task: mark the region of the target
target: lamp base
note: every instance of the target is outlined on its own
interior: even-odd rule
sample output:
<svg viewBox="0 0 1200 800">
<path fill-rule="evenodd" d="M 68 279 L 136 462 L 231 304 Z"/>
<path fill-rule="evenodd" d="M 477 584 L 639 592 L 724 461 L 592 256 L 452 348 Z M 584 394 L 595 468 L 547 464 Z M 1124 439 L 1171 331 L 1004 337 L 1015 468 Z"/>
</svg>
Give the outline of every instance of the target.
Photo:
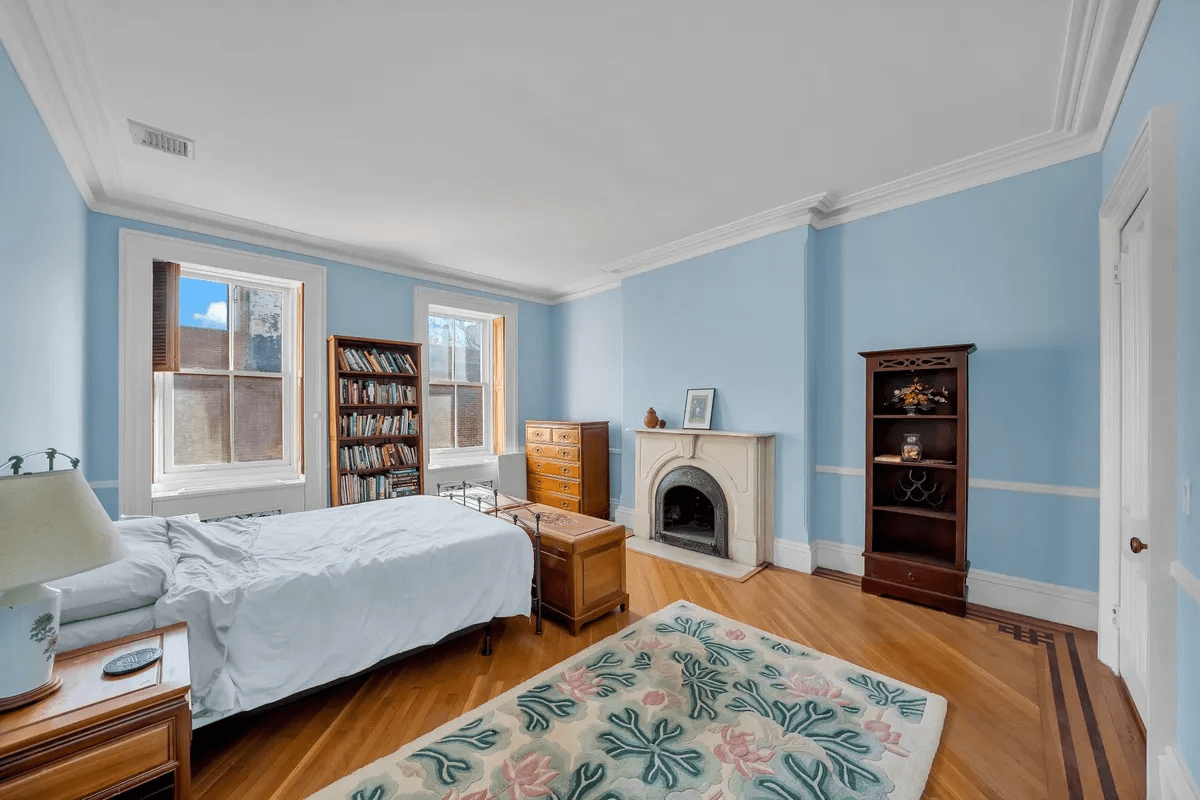
<svg viewBox="0 0 1200 800">
<path fill-rule="evenodd" d="M 0 698 L 0 713 L 15 709 L 38 701 L 56 692 L 62 685 L 62 678 L 58 675 L 53 675 L 50 681 L 32 691 L 6 698 Z"/>
<path fill-rule="evenodd" d="M 0 593 L 0 709 L 20 700 L 20 704 L 32 702 L 30 695 L 40 692 L 50 694 L 55 679 L 53 668 L 57 646 L 61 598 L 61 591 L 42 584 L 29 584 Z"/>
</svg>

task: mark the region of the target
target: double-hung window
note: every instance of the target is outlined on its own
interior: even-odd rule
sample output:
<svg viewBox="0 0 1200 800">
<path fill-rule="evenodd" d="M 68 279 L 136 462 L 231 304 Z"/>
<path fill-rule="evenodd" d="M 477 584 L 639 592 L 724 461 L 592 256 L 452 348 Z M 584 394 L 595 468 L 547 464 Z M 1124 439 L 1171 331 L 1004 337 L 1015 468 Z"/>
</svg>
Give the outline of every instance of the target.
<svg viewBox="0 0 1200 800">
<path fill-rule="evenodd" d="M 429 403 L 426 411 L 428 444 L 432 457 L 490 453 L 492 440 L 492 318 L 444 307 L 430 306 L 428 318 L 428 365 Z"/>
<path fill-rule="evenodd" d="M 172 371 L 155 372 L 155 492 L 166 493 L 189 488 L 300 479 L 299 373 L 300 331 L 299 323 L 300 283 L 183 263 L 178 269 L 177 329 L 178 363 Z"/>
</svg>

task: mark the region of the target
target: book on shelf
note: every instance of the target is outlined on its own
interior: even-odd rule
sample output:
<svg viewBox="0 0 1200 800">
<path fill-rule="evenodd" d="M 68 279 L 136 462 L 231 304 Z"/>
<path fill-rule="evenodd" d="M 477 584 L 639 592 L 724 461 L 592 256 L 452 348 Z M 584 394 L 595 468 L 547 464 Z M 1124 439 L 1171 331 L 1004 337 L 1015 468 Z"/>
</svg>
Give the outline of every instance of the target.
<svg viewBox="0 0 1200 800">
<path fill-rule="evenodd" d="M 344 413 L 339 416 L 339 432 L 341 437 L 359 437 L 416 435 L 419 430 L 419 415 L 408 409 L 404 409 L 398 414 L 361 414 L 355 411 L 348 414 Z"/>
<path fill-rule="evenodd" d="M 343 446 L 339 450 L 339 469 L 346 470 L 382 469 L 418 465 L 419 461 L 418 448 L 409 445 L 390 443 L 381 446 L 371 445 Z"/>
<path fill-rule="evenodd" d="M 362 379 L 340 378 L 339 383 L 339 402 L 344 405 L 384 405 L 407 404 L 414 405 L 418 403 L 417 390 L 416 386 L 390 382 L 381 382 L 374 379 Z"/>
<path fill-rule="evenodd" d="M 348 371 L 371 372 L 386 374 L 396 374 L 415 375 L 418 371 L 414 360 L 406 353 L 373 347 L 369 349 L 343 346 L 338 348 L 338 359 L 342 368 Z"/>
<path fill-rule="evenodd" d="M 350 504 L 374 500 L 391 499 L 419 494 L 419 470 L 415 467 L 403 469 L 392 470 L 382 474 L 367 476 L 345 475 L 339 479 L 339 499 L 342 504 Z"/>
</svg>

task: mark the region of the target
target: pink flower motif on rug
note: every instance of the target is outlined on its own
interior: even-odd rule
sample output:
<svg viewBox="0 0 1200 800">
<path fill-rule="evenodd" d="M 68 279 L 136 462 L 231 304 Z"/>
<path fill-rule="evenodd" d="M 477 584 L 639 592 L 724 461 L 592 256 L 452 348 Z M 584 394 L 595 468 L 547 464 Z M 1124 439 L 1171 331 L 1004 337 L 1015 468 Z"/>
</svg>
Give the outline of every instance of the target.
<svg viewBox="0 0 1200 800">
<path fill-rule="evenodd" d="M 588 698 L 597 694 L 603 689 L 603 684 L 593 671 L 583 666 L 562 673 L 563 681 L 557 685 L 557 690 L 569 696 L 578 701 L 585 702 Z"/>
<path fill-rule="evenodd" d="M 725 636 L 732 641 L 740 641 L 745 639 L 745 633 L 739 629 L 729 629 L 725 631 Z"/>
<path fill-rule="evenodd" d="M 652 690 L 645 693 L 642 698 L 643 704 L 647 706 L 656 706 L 663 705 L 667 700 L 666 693 L 660 690 Z"/>
<path fill-rule="evenodd" d="M 849 705 L 850 701 L 842 699 L 842 689 L 834 686 L 826 679 L 819 677 L 806 677 L 793 672 L 781 680 L 787 694 L 796 697 L 805 697 L 812 696 L 823 697 L 833 701 L 840 705 Z"/>
<path fill-rule="evenodd" d="M 538 797 L 550 795 L 551 791 L 547 784 L 560 774 L 558 770 L 551 769 L 551 756 L 542 757 L 535 751 L 531 751 L 518 761 L 506 760 L 503 766 L 503 774 L 505 779 L 510 782 L 507 791 L 510 800 L 519 800 L 526 797 Z"/>
<path fill-rule="evenodd" d="M 897 755 L 908 758 L 909 754 L 906 750 L 898 746 L 901 739 L 901 733 L 891 730 L 890 724 L 878 719 L 868 719 L 863 722 L 863 728 L 870 732 L 881 742 L 885 745 L 885 749 Z"/>
<path fill-rule="evenodd" d="M 773 758 L 774 750 L 761 751 L 757 748 L 755 736 L 747 731 L 736 731 L 732 726 L 726 725 L 722 731 L 722 743 L 714 747 L 714 753 L 722 762 L 733 765 L 745 778 L 750 779 L 757 774 L 774 774 L 773 770 L 764 763 Z"/>
</svg>

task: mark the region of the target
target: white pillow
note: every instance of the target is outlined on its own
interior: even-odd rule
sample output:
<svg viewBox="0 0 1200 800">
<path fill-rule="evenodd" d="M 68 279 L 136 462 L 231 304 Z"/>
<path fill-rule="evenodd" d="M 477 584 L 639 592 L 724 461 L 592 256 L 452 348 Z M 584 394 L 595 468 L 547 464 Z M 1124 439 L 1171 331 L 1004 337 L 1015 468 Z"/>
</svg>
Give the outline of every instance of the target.
<svg viewBox="0 0 1200 800">
<path fill-rule="evenodd" d="M 115 525 L 129 547 L 130 553 L 126 558 L 100 568 L 58 580 L 48 585 L 63 592 L 60 622 L 64 624 L 143 607 L 152 604 L 165 593 L 172 577 L 177 560 L 166 540 L 166 519 L 148 517 L 118 521 Z"/>
</svg>

